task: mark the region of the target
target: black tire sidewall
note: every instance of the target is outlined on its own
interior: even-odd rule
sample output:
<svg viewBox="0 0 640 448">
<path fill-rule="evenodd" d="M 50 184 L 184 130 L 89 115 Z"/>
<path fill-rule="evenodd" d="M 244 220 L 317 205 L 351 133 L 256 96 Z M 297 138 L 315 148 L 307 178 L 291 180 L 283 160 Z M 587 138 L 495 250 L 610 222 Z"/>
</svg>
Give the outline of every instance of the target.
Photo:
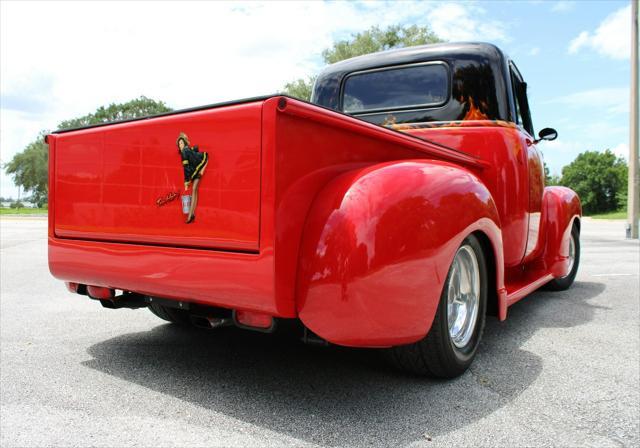
<svg viewBox="0 0 640 448">
<path fill-rule="evenodd" d="M 574 262 L 571 270 L 566 276 L 557 280 L 564 281 L 568 283 L 567 287 L 573 283 L 575 278 L 577 274 L 578 269 L 580 260 L 580 253 L 581 249 L 580 244 L 579 232 L 576 226 L 573 226 L 571 236 L 574 242 L 575 251 L 574 256 Z"/>
<path fill-rule="evenodd" d="M 563 291 L 569 289 L 573 284 L 579 268 L 581 247 L 580 246 L 580 233 L 578 227 L 574 225 L 571 232 L 571 238 L 573 239 L 575 247 L 574 263 L 570 272 L 566 276 L 553 279 L 542 288 L 551 291 Z"/>
<path fill-rule="evenodd" d="M 467 345 L 462 348 L 458 348 L 453 342 L 449 334 L 448 321 L 448 304 L 447 295 L 451 272 L 451 266 L 444 285 L 439 304 L 440 324 L 440 333 L 446 340 L 444 346 L 448 356 L 449 360 L 457 365 L 462 369 L 466 369 L 471 363 L 477 350 L 482 334 L 485 322 L 486 309 L 488 290 L 488 283 L 486 259 L 481 245 L 479 241 L 474 235 L 469 235 L 462 243 L 459 247 L 467 245 L 472 248 L 477 259 L 478 265 L 480 272 L 480 300 L 476 324 L 473 334 Z"/>
</svg>

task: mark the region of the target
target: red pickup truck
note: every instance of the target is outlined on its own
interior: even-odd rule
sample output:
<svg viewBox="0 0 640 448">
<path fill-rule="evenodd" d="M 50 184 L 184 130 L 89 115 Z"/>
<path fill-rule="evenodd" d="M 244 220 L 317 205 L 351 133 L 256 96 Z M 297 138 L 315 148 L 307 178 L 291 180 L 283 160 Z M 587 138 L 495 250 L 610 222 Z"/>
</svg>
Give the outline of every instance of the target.
<svg viewBox="0 0 640 448">
<path fill-rule="evenodd" d="M 557 132 L 546 127 L 535 139 L 524 80 L 513 62 L 494 45 L 470 43 L 413 47 L 358 57 L 329 66 L 317 77 L 311 103 L 277 95 L 212 105 L 145 118 L 52 133 L 47 138 L 50 150 L 49 263 L 51 273 L 75 293 L 84 294 L 108 308 L 147 308 L 167 321 L 211 328 L 228 325 L 269 332 L 286 319 L 298 321 L 305 341 L 320 341 L 347 346 L 388 348 L 393 361 L 406 370 L 435 377 L 454 377 L 466 371 L 476 353 L 487 313 L 505 320 L 508 307 L 540 287 L 561 290 L 572 285 L 579 263 L 580 201 L 574 192 L 564 187 L 545 187 L 542 158 L 537 143 L 555 138 Z"/>
</svg>

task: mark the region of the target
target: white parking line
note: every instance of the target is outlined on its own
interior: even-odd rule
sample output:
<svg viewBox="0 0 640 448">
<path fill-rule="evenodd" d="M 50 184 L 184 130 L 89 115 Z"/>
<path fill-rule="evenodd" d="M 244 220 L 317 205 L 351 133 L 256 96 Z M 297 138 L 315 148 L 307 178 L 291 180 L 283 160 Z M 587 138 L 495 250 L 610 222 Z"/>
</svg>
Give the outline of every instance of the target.
<svg viewBox="0 0 640 448">
<path fill-rule="evenodd" d="M 593 277 L 605 277 L 624 276 L 638 276 L 638 274 L 618 273 L 610 273 L 606 274 L 592 274 Z"/>
</svg>

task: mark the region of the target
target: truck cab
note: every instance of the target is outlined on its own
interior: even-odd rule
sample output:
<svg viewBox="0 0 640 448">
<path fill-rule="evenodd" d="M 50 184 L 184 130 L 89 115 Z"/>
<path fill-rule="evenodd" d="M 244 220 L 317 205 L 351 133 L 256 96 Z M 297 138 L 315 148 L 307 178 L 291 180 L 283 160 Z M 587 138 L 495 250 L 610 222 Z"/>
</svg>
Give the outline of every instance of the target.
<svg viewBox="0 0 640 448">
<path fill-rule="evenodd" d="M 483 43 L 445 43 L 376 53 L 355 58 L 329 66 L 319 76 L 314 86 L 311 102 L 358 118 L 439 143 L 493 162 L 485 172 L 493 194 L 506 199 L 500 208 L 505 244 L 505 258 L 508 266 L 516 266 L 532 257 L 539 245 L 540 223 L 544 190 L 544 164 L 538 144 L 542 138 L 549 140 L 556 137 L 555 130 L 547 128 L 536 140 L 527 97 L 527 85 L 513 61 L 494 45 Z M 490 182 L 489 177 L 503 178 L 506 182 Z M 511 129 L 506 134 L 501 128 Z"/>
</svg>

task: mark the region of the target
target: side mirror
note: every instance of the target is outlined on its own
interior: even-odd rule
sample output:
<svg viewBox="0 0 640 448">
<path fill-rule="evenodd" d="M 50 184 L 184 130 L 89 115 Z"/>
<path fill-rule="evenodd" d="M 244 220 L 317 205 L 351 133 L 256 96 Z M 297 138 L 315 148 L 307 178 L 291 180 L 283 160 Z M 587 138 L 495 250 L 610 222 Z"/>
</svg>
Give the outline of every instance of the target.
<svg viewBox="0 0 640 448">
<path fill-rule="evenodd" d="M 539 131 L 538 138 L 535 142 L 536 143 L 537 143 L 543 140 L 550 141 L 551 141 L 555 140 L 558 136 L 558 134 L 556 130 L 552 128 L 543 128 L 543 129 Z"/>
</svg>

